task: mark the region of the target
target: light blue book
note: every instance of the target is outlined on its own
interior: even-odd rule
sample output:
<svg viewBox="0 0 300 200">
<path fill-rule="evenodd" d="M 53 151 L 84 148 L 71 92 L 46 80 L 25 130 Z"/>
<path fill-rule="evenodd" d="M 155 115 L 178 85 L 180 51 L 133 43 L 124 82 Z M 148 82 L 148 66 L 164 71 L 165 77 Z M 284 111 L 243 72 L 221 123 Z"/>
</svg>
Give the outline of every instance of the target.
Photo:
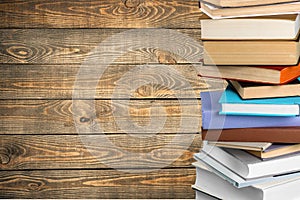
<svg viewBox="0 0 300 200">
<path fill-rule="evenodd" d="M 251 99 L 243 100 L 234 89 L 230 86 L 228 86 L 222 95 L 219 101 L 221 105 L 221 109 L 219 114 L 226 115 L 242 115 L 265 116 L 298 116 L 299 114 L 300 96 L 292 97 L 269 98 L 255 99 Z"/>
</svg>

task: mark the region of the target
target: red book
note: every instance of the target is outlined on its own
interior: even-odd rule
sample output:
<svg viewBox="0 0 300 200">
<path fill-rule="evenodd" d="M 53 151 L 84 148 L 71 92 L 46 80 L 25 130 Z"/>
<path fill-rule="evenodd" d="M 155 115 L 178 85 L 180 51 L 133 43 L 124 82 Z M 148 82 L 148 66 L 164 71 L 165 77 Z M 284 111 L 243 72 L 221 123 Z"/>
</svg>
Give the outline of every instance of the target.
<svg viewBox="0 0 300 200">
<path fill-rule="evenodd" d="M 281 127 L 259 128 L 247 128 L 225 129 L 216 129 L 208 130 L 202 129 L 202 139 L 210 141 L 221 141 L 244 142 L 260 142 L 283 143 L 300 143 L 300 126 L 296 127 Z"/>
</svg>

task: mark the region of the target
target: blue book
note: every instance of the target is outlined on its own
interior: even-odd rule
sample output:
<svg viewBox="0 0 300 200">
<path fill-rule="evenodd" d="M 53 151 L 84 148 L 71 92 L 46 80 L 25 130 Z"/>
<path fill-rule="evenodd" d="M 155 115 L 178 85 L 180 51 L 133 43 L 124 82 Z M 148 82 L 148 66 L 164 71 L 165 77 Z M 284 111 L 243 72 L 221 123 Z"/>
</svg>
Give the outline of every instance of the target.
<svg viewBox="0 0 300 200">
<path fill-rule="evenodd" d="M 237 92 L 230 86 L 228 86 L 222 95 L 219 101 L 221 105 L 221 109 L 219 114 L 230 115 L 243 115 L 266 116 L 295 116 L 299 115 L 300 96 L 292 97 L 269 98 L 257 99 L 249 99 L 245 100 L 241 98 Z"/>
<path fill-rule="evenodd" d="M 219 91 L 201 92 L 202 112 L 202 125 L 203 129 L 222 129 L 245 128 L 268 127 L 283 127 L 300 126 L 300 116 L 296 116 L 288 117 L 284 116 L 280 117 L 266 116 L 261 116 L 247 115 L 243 116 L 237 115 L 218 115 L 222 105 L 218 102 L 224 91 Z"/>
</svg>

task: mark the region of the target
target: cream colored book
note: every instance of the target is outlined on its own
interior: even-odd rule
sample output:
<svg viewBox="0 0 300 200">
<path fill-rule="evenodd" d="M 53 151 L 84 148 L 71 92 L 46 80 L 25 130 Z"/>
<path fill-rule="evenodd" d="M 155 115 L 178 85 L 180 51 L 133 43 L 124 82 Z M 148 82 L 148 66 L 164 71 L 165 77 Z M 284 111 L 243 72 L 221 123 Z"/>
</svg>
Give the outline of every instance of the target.
<svg viewBox="0 0 300 200">
<path fill-rule="evenodd" d="M 220 7 L 234 7 L 249 6 L 262 5 L 278 3 L 291 2 L 295 2 L 295 0 L 205 0 L 206 4 L 207 3 L 213 4 Z"/>
<path fill-rule="evenodd" d="M 290 154 L 300 152 L 300 144 L 274 144 L 264 150 L 258 151 L 250 150 L 246 151 L 260 158 L 264 159 L 268 159 L 273 158 Z"/>
<path fill-rule="evenodd" d="M 209 146 L 210 145 L 214 145 L 220 147 L 231 148 L 236 149 L 251 150 L 256 152 L 258 151 L 260 152 L 265 150 L 272 145 L 272 143 L 258 142 L 228 142 L 218 141 L 216 142 L 212 141 L 208 141 Z"/>
<path fill-rule="evenodd" d="M 219 19 L 215 20 L 211 19 L 201 19 L 201 38 L 204 40 L 295 40 L 298 36 L 300 25 L 300 15 L 296 14 L 292 14 L 290 15 L 280 15 L 272 16 L 252 17 L 245 18 L 227 19 Z"/>
<path fill-rule="evenodd" d="M 262 84 L 250 82 L 246 82 L 233 80 L 228 80 L 228 81 L 235 89 L 238 93 L 242 99 L 247 99 L 264 98 L 279 97 L 296 96 L 300 96 L 300 78 L 286 84 L 278 85 Z"/>
<path fill-rule="evenodd" d="M 257 6 L 248 6 L 231 8 L 225 7 L 218 7 L 201 1 L 200 6 L 201 6 L 200 10 L 210 17 L 214 19 L 234 18 L 241 17 L 261 16 L 272 15 L 292 14 L 299 13 L 300 11 L 300 1 L 292 2 L 274 4 L 270 4 Z"/>
<path fill-rule="evenodd" d="M 300 51 L 299 41 L 295 40 L 295 41 L 258 41 L 259 40 L 251 41 L 239 41 L 235 40 L 231 41 L 225 41 L 203 41 L 204 53 L 204 64 L 209 65 L 295 65 L 298 63 Z"/>
</svg>

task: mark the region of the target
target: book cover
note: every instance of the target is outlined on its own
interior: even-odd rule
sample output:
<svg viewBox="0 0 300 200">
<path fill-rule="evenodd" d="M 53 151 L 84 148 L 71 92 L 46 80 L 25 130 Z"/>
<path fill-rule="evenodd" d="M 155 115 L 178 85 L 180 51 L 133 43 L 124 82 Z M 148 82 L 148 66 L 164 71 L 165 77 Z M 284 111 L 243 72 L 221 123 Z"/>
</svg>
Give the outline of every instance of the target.
<svg viewBox="0 0 300 200">
<path fill-rule="evenodd" d="M 298 13 L 300 9 L 300 1 L 271 4 L 255 6 L 248 6 L 232 8 L 215 6 L 211 4 L 205 3 L 204 1 L 200 1 L 201 11 L 213 19 L 235 18 L 242 17 L 261 16 L 268 15 L 272 15 L 293 14 Z"/>
<path fill-rule="evenodd" d="M 247 99 L 264 98 L 281 97 L 296 96 L 300 96 L 300 78 L 298 78 L 286 84 L 278 85 L 266 84 L 251 82 L 240 81 L 234 80 L 228 80 L 228 83 L 232 86 L 242 99 Z"/>
<path fill-rule="evenodd" d="M 192 186 L 195 190 L 203 192 L 211 197 L 216 197 L 217 199 L 240 200 L 271 200 L 294 199 L 298 199 L 299 195 L 299 191 L 300 178 L 298 177 L 291 178 L 287 180 L 278 180 L 271 181 L 267 183 L 257 184 L 242 188 L 235 187 L 226 180 L 221 177 L 217 175 L 209 169 L 201 166 L 196 168 L 196 183 Z"/>
<path fill-rule="evenodd" d="M 270 41 L 266 40 L 262 41 L 258 40 L 251 41 L 231 40 L 214 41 L 210 40 L 203 41 L 204 53 L 203 59 L 205 65 L 297 65 L 299 58 L 299 37 L 296 41 Z M 300 7 L 300 1 L 299 4 Z"/>
<path fill-rule="evenodd" d="M 300 172 L 298 172 L 286 174 L 274 176 L 269 176 L 252 179 L 245 179 L 233 172 L 229 169 L 220 163 L 219 162 L 203 152 L 202 152 L 195 154 L 194 157 L 197 162 L 193 163 L 194 167 L 199 167 L 203 166 L 203 167 L 207 168 L 215 174 L 224 179 L 228 182 L 232 184 L 234 186 L 238 188 L 242 188 L 250 186 L 256 184 L 260 184 L 268 182 L 282 180 L 286 180 L 291 178 L 298 177 L 300 178 Z"/>
<path fill-rule="evenodd" d="M 223 7 L 235 7 L 250 6 L 263 5 L 279 3 L 290 2 L 295 2 L 295 0 L 262 0 L 264 1 L 258 0 L 205 0 L 205 2 L 212 4 L 216 6 Z"/>
<path fill-rule="evenodd" d="M 251 17 L 231 19 L 222 19 L 218 20 L 210 19 L 201 19 L 201 36 L 202 40 L 295 40 L 298 36 L 300 24 L 300 14 L 293 14 L 291 15 L 281 15 L 269 16 Z"/>
<path fill-rule="evenodd" d="M 221 129 L 202 129 L 201 134 L 203 140 L 214 141 L 240 142 L 259 142 L 282 143 L 300 143 L 300 124 L 296 127 L 272 127 L 250 128 L 243 128 Z"/>
<path fill-rule="evenodd" d="M 234 89 L 229 85 L 223 93 L 219 101 L 221 107 L 220 114 L 231 115 L 245 115 L 268 116 L 294 116 L 299 115 L 300 110 L 299 112 L 300 97 L 286 97 L 274 98 L 252 99 L 245 99 L 247 100 L 242 99 Z"/>
<path fill-rule="evenodd" d="M 230 80 L 234 80 L 247 82 L 260 83 L 277 85 L 280 84 L 286 84 L 292 82 L 300 76 L 300 63 L 296 63 L 298 64 L 294 66 L 241 66 L 237 65 L 233 66 L 213 65 L 203 65 L 199 67 L 199 76 L 202 77 L 216 78 Z"/>
<path fill-rule="evenodd" d="M 206 141 L 204 141 L 202 151 L 209 155 L 216 160 L 221 163 L 235 173 L 246 179 L 256 178 L 275 175 L 286 174 L 291 172 L 295 172 L 300 170 L 300 153 L 269 160 L 263 160 L 242 150 L 234 149 L 224 148 L 208 145 Z"/>
<path fill-rule="evenodd" d="M 248 153 L 252 153 L 251 154 L 263 159 L 269 159 L 277 157 L 300 152 L 300 145 L 299 143 L 297 144 L 273 144 L 269 147 L 264 150 L 259 151 L 253 150 L 247 150 Z"/>
<path fill-rule="evenodd" d="M 300 126 L 300 116 L 292 117 L 281 117 L 259 116 L 246 116 L 224 115 L 218 115 L 222 105 L 218 102 L 220 98 L 223 93 L 223 89 L 219 91 L 213 91 L 201 92 L 202 112 L 202 126 L 204 130 L 210 129 L 214 129 L 218 133 L 220 133 L 220 130 L 224 131 L 227 129 L 245 128 L 264 127 L 291 127 Z M 270 134 L 267 143 L 272 137 Z M 298 129 L 298 136 L 300 136 Z M 239 132 L 243 130 L 239 130 Z M 247 139 L 251 139 L 251 137 Z M 300 140 L 297 141 L 300 142 Z"/>
</svg>

